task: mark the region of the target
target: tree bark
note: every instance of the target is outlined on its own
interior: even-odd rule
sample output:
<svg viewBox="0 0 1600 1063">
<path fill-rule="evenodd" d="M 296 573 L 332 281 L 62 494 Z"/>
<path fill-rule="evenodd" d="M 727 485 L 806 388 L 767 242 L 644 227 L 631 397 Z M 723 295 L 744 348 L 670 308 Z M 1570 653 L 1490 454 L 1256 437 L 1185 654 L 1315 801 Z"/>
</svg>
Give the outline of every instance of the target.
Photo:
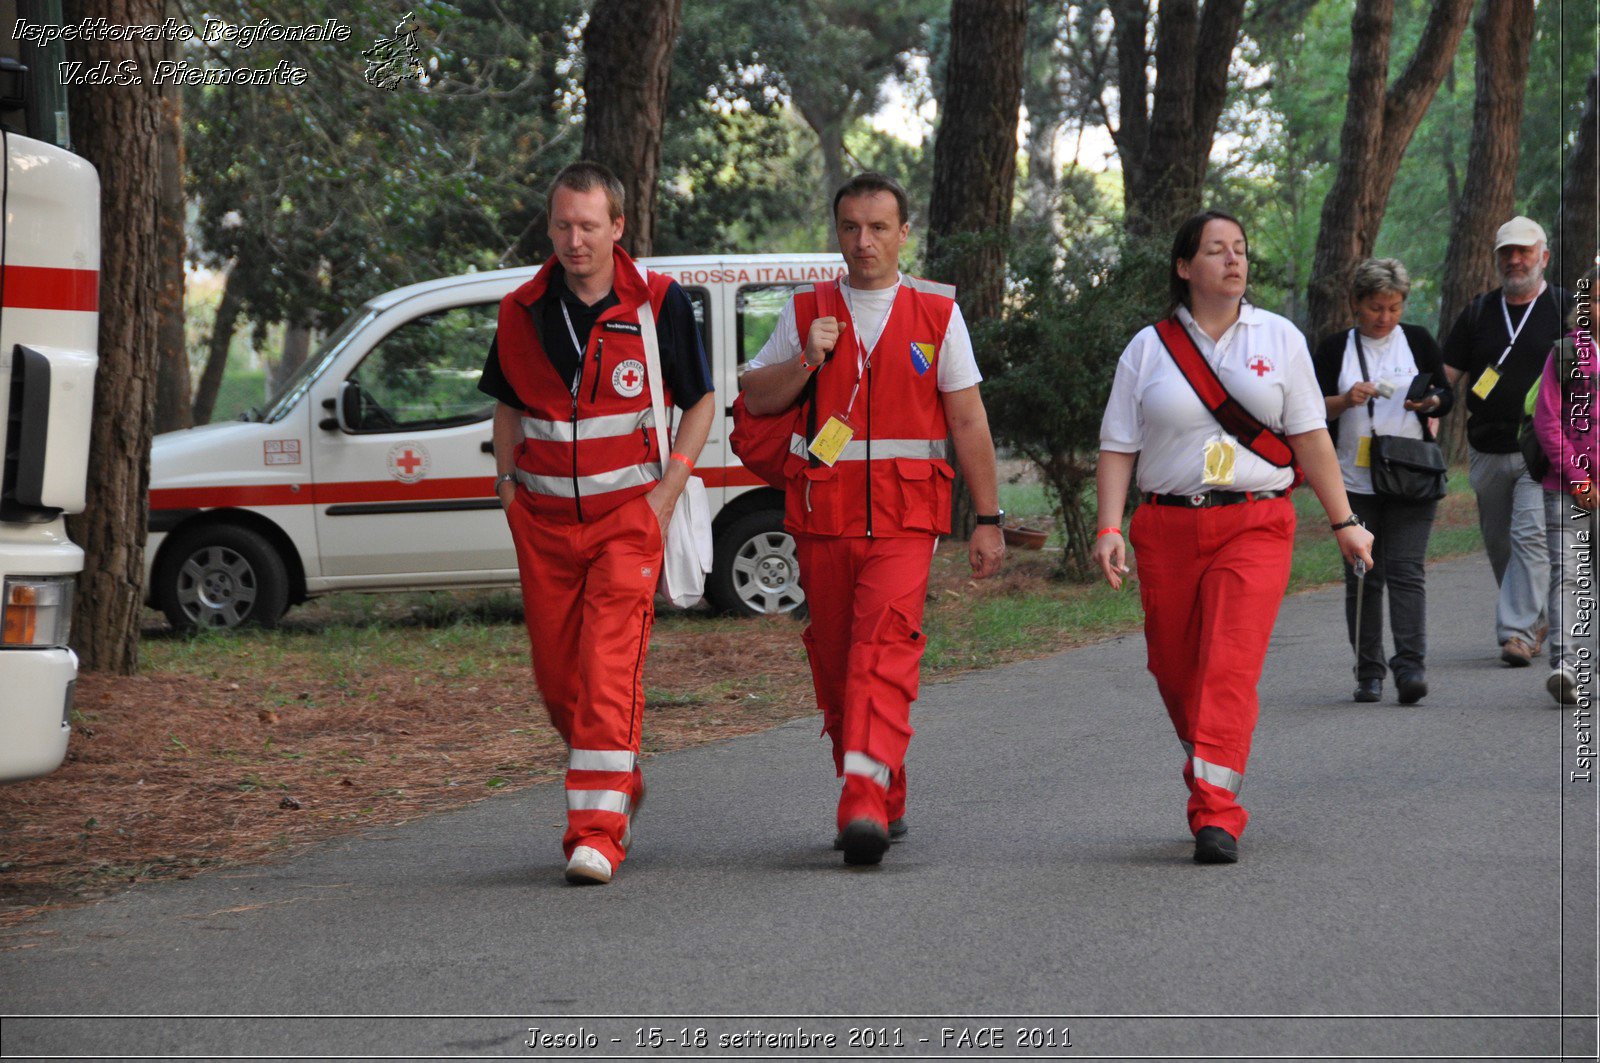
<svg viewBox="0 0 1600 1063">
<path fill-rule="evenodd" d="M 1313 336 L 1323 336 L 1348 326 L 1348 282 L 1354 266 L 1371 255 L 1403 153 L 1451 64 L 1471 12 L 1472 0 L 1435 0 L 1416 49 L 1402 74 L 1387 88 L 1394 9 L 1394 0 L 1358 0 L 1352 19 L 1352 41 L 1346 112 L 1335 179 L 1323 206 L 1309 289 L 1310 323 Z"/>
<path fill-rule="evenodd" d="M 625 229 L 621 246 L 637 258 L 651 253 L 656 219 L 656 190 L 672 55 L 681 22 L 681 0 L 596 0 L 584 35 L 586 112 L 582 156 L 608 166 L 620 179 L 625 190 Z"/>
<path fill-rule="evenodd" d="M 1586 101 L 1568 163 L 1552 255 L 1551 272 L 1559 285 L 1574 292 L 1577 282 L 1595 261 L 1600 220 L 1597 216 L 1597 141 L 1600 137 L 1600 113 L 1597 109 L 1597 81 L 1600 71 L 1595 71 L 1587 80 Z"/>
<path fill-rule="evenodd" d="M 160 326 L 154 432 L 162 433 L 192 426 L 191 387 L 185 330 L 185 200 L 183 187 L 184 159 L 181 87 L 170 81 L 159 90 L 162 106 L 160 140 L 161 181 L 157 204 L 161 237 L 160 270 L 164 283 L 159 304 Z M 175 61 L 179 56 L 178 42 L 171 39 L 164 44 L 164 58 Z M 173 1 L 167 0 L 168 12 L 182 19 Z"/>
<path fill-rule="evenodd" d="M 303 364 L 309 352 L 311 340 L 311 328 L 303 323 L 285 322 L 283 342 L 280 357 L 271 374 L 271 383 L 268 392 L 276 392 Z"/>
<path fill-rule="evenodd" d="M 1027 0 L 952 0 L 947 86 L 934 151 L 934 176 L 930 200 L 928 264 L 932 277 L 956 285 L 969 326 L 1000 316 L 1004 289 L 1007 242 L 1015 180 L 1027 13 Z M 962 539 L 971 536 L 973 514 L 963 483 L 953 493 L 953 533 Z"/>
<path fill-rule="evenodd" d="M 210 423 L 225 371 L 229 352 L 241 310 L 241 302 L 234 284 L 231 269 L 223 281 L 223 287 L 208 344 L 207 359 L 196 390 L 193 406 L 193 424 L 202 425 Z"/>
<path fill-rule="evenodd" d="M 1243 23 L 1244 0 L 1207 0 L 1202 12 L 1196 0 L 1164 0 L 1158 7 L 1155 56 L 1156 80 L 1152 105 L 1145 111 L 1143 56 L 1146 5 L 1136 0 L 1123 0 L 1112 8 L 1119 51 L 1129 53 L 1138 45 L 1138 64 L 1132 54 L 1119 54 L 1120 128 L 1114 135 L 1123 167 L 1126 226 L 1131 233 L 1146 235 L 1169 232 L 1199 208 L 1203 182 L 1216 127 L 1226 99 L 1228 66 Z"/>
<path fill-rule="evenodd" d="M 100 171 L 102 258 L 100 265 L 99 356 L 85 513 L 68 520 L 69 534 L 86 552 L 74 606 L 72 640 L 84 670 L 129 674 L 136 670 L 143 589 L 150 444 L 156 385 L 156 360 L 163 281 L 160 269 L 162 238 L 157 212 L 150 209 L 161 181 L 160 136 L 162 109 L 159 88 L 148 83 L 162 50 L 155 41 L 67 41 L 68 56 L 89 66 L 107 60 L 113 70 L 129 60 L 145 72 L 145 84 L 113 87 L 73 87 L 69 96 L 77 148 Z M 105 0 L 94 4 L 75 2 L 67 6 L 67 21 L 78 22 L 92 13 L 115 25 L 160 24 L 164 9 L 160 0 Z"/>
<path fill-rule="evenodd" d="M 1452 222 L 1442 282 L 1439 333 L 1442 341 L 1471 297 L 1495 286 L 1496 272 L 1493 254 L 1493 234 L 1498 226 L 1515 214 L 1514 200 L 1525 87 L 1534 28 L 1534 0 L 1493 0 L 1485 4 L 1473 25 L 1477 50 L 1472 134 L 1459 207 Z M 1465 416 L 1447 420 L 1449 452 L 1457 457 L 1465 450 Z"/>
</svg>

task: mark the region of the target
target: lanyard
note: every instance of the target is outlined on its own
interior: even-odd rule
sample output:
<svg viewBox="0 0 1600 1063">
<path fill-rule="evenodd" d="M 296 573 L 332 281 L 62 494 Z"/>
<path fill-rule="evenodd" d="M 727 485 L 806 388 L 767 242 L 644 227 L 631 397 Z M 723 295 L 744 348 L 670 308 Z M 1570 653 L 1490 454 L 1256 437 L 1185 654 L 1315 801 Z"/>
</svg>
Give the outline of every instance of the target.
<svg viewBox="0 0 1600 1063">
<path fill-rule="evenodd" d="M 1523 312 L 1521 319 L 1514 328 L 1512 324 L 1508 304 L 1502 291 L 1502 312 L 1509 337 L 1509 341 L 1498 360 L 1494 364 L 1494 368 L 1498 369 L 1511 351 L 1520 333 L 1530 317 L 1539 296 L 1543 294 L 1546 286 L 1542 282 L 1540 291 L 1536 295 L 1529 303 Z"/>
<path fill-rule="evenodd" d="M 898 277 L 884 319 L 877 338 L 870 349 L 864 351 L 862 337 L 854 310 L 852 297 L 848 294 L 850 290 L 847 285 L 839 284 L 839 290 L 845 302 L 856 337 L 855 343 L 857 348 L 857 380 L 852 390 L 845 414 L 846 420 L 850 417 L 866 370 L 870 367 L 871 359 L 884 334 L 887 330 L 888 317 L 893 311 L 893 304 L 898 292 L 899 282 Z"/>
<path fill-rule="evenodd" d="M 560 300 L 562 312 L 566 327 L 578 360 L 577 369 L 571 382 L 570 389 L 573 399 L 577 397 L 581 383 L 584 359 L 586 352 L 585 346 L 578 341 L 568 308 L 564 300 Z"/>
</svg>

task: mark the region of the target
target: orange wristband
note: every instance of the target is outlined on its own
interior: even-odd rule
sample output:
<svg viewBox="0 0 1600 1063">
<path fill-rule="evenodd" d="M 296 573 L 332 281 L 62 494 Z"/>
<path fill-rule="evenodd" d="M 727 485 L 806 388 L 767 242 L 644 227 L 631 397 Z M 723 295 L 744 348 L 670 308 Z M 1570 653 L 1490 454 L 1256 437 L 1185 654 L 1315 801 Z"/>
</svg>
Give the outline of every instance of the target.
<svg viewBox="0 0 1600 1063">
<path fill-rule="evenodd" d="M 670 456 L 672 460 L 680 461 L 692 473 L 694 469 L 694 463 L 681 453 L 673 452 Z"/>
<path fill-rule="evenodd" d="M 1114 533 L 1121 535 L 1121 529 L 1116 527 L 1109 527 L 1098 530 L 1097 539 L 1106 535 Z"/>
</svg>

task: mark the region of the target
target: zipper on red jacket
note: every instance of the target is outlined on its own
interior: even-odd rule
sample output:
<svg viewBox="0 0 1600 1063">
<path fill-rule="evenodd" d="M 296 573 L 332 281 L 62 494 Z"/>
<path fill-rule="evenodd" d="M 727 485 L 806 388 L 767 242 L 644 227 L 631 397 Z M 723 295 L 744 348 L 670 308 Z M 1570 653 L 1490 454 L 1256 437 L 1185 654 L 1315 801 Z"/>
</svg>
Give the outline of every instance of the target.
<svg viewBox="0 0 1600 1063">
<path fill-rule="evenodd" d="M 601 373 L 603 345 L 603 337 L 596 340 L 596 349 L 594 357 L 595 367 L 591 393 L 591 403 L 597 401 L 598 385 Z"/>
<path fill-rule="evenodd" d="M 575 508 L 576 519 L 581 522 L 583 518 L 579 490 L 578 467 L 577 457 L 578 453 L 577 441 L 579 420 L 578 400 L 583 374 L 583 358 L 580 352 L 577 373 L 571 386 L 571 410 L 572 444 L 571 448 L 572 458 L 572 479 L 574 491 L 573 499 Z"/>
<path fill-rule="evenodd" d="M 871 356 L 869 352 L 866 370 L 867 407 L 866 422 L 867 431 L 865 443 L 866 457 L 866 536 L 870 539 L 873 535 L 872 515 L 873 511 L 872 502 L 872 430 L 871 418 L 872 402 L 872 383 Z"/>
</svg>

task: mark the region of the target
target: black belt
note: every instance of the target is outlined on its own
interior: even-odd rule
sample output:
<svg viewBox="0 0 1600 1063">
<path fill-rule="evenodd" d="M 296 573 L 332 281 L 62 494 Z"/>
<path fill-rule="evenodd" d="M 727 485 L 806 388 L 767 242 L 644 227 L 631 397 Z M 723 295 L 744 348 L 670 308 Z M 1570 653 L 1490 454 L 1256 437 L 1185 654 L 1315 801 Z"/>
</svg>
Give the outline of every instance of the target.
<svg viewBox="0 0 1600 1063">
<path fill-rule="evenodd" d="M 1204 508 L 1279 498 L 1289 494 L 1285 489 L 1247 492 L 1229 491 L 1209 491 L 1186 496 L 1155 494 L 1148 495 L 1145 501 L 1158 505 L 1175 506 L 1187 508 Z"/>
</svg>

